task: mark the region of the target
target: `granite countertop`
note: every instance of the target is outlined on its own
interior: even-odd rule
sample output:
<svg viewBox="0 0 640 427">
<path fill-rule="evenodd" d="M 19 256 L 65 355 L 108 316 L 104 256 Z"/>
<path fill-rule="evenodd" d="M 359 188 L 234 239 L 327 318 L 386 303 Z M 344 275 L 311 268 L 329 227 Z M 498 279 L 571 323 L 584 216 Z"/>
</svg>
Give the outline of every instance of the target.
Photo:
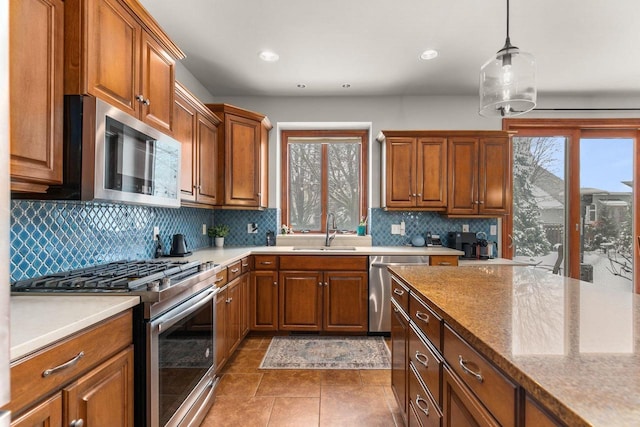
<svg viewBox="0 0 640 427">
<path fill-rule="evenodd" d="M 540 269 L 493 265 L 480 266 L 442 267 L 392 267 L 393 273 L 422 295 L 451 327 L 568 425 L 627 426 L 640 424 L 640 295 L 555 275 Z"/>
<path fill-rule="evenodd" d="M 11 324 L 10 333 L 10 358 L 12 362 L 68 336 L 139 304 L 139 297 L 135 296 L 110 295 L 90 296 L 76 295 L 72 296 L 54 295 L 42 296 L 31 295 L 27 296 L 10 296 L 10 320 Z"/>
</svg>

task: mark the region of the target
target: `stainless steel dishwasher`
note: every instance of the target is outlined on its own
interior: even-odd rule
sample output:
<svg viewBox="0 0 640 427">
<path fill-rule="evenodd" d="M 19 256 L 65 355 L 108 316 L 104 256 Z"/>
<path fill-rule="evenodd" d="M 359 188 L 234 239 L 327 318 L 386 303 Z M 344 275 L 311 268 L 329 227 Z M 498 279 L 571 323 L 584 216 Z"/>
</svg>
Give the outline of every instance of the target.
<svg viewBox="0 0 640 427">
<path fill-rule="evenodd" d="M 391 288 L 390 281 L 390 275 L 387 269 L 388 266 L 393 266 L 423 264 L 428 264 L 428 256 L 410 255 L 382 255 L 378 256 L 369 256 L 369 333 L 390 333 L 391 321 L 391 313 L 390 292 Z"/>
</svg>

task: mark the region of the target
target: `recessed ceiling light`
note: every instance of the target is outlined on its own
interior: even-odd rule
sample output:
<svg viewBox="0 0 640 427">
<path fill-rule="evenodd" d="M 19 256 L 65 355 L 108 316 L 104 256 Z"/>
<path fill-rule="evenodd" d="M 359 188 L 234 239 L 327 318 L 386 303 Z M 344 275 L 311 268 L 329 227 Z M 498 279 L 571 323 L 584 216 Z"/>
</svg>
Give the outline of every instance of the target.
<svg viewBox="0 0 640 427">
<path fill-rule="evenodd" d="M 307 87 L 307 85 L 303 83 L 299 83 L 298 85 L 297 83 L 297 87 L 301 89 L 303 89 Z"/>
<path fill-rule="evenodd" d="M 271 51 L 260 51 L 258 55 L 261 60 L 268 62 L 274 62 L 278 61 L 279 57 L 280 56 L 276 53 Z"/>
<path fill-rule="evenodd" d="M 428 49 L 421 53 L 420 58 L 423 60 L 430 60 L 436 58 L 438 55 L 438 51 L 434 49 Z"/>
<path fill-rule="evenodd" d="M 347 89 L 351 87 L 351 85 L 347 83 L 343 83 L 345 84 L 342 84 L 342 88 L 343 88 Z"/>
</svg>

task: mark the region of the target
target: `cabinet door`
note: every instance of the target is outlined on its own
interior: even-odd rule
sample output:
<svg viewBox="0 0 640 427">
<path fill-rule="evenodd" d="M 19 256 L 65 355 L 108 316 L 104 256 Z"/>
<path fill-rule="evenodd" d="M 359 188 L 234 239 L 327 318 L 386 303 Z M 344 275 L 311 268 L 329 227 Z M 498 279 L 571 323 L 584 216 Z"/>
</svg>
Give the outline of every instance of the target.
<svg viewBox="0 0 640 427">
<path fill-rule="evenodd" d="M 249 303 L 250 299 L 250 273 L 245 273 L 240 277 L 241 283 L 241 335 L 242 337 L 246 336 L 249 331 L 250 323 L 250 313 L 249 309 L 250 305 Z"/>
<path fill-rule="evenodd" d="M 280 273 L 279 278 L 280 287 L 279 296 L 279 330 L 316 331 L 321 330 L 322 324 L 322 292 L 324 284 L 322 273 L 306 271 L 288 271 Z"/>
<path fill-rule="evenodd" d="M 245 118 L 230 114 L 225 114 L 225 205 L 258 207 L 260 202 L 259 198 L 260 188 L 260 157 L 261 135 L 261 124 L 255 120 Z"/>
<path fill-rule="evenodd" d="M 391 376 L 391 386 L 396 398 L 396 400 L 404 418 L 406 425 L 408 406 L 408 356 L 407 352 L 408 344 L 408 321 L 400 310 L 392 304 L 393 312 L 391 316 L 391 349 L 392 353 Z"/>
<path fill-rule="evenodd" d="M 227 338 L 227 358 L 231 355 L 240 342 L 242 337 L 241 332 L 241 293 L 242 295 L 241 279 L 238 278 L 229 283 L 227 291 L 227 326 L 226 330 Z"/>
<path fill-rule="evenodd" d="M 215 371 L 219 373 L 219 369 L 227 362 L 227 351 L 229 346 L 227 340 L 227 289 L 221 292 L 216 295 L 215 306 Z"/>
<path fill-rule="evenodd" d="M 473 427 L 484 426 L 497 427 L 499 425 L 476 398 L 471 393 L 449 370 L 445 365 L 443 372 L 443 414 L 444 418 L 443 427 Z"/>
<path fill-rule="evenodd" d="M 196 197 L 196 163 L 197 159 L 196 136 L 197 132 L 196 123 L 196 112 L 195 108 L 182 94 L 180 90 L 176 89 L 174 108 L 173 134 L 175 139 L 181 143 L 181 164 L 180 173 L 181 199 L 188 201 L 195 201 Z"/>
<path fill-rule="evenodd" d="M 420 138 L 417 142 L 417 165 L 416 169 L 417 179 L 417 195 L 416 199 L 418 207 L 433 208 L 439 208 L 444 209 L 447 205 L 447 138 Z"/>
<path fill-rule="evenodd" d="M 413 138 L 388 138 L 386 144 L 386 168 L 385 172 L 386 186 L 385 194 L 386 206 L 391 208 L 414 207 L 417 193 L 416 186 L 416 169 L 415 148 L 416 140 Z"/>
<path fill-rule="evenodd" d="M 250 300 L 251 330 L 268 331 L 278 331 L 278 278 L 277 271 L 265 270 L 255 271 L 251 273 L 251 279 Z"/>
<path fill-rule="evenodd" d="M 141 120 L 166 133 L 172 132 L 175 71 L 175 62 L 151 36 L 144 31 L 141 32 L 142 44 L 140 93 L 144 99 L 141 105 Z"/>
<path fill-rule="evenodd" d="M 35 182 L 46 185 L 34 191 L 45 191 L 47 184 L 62 183 L 63 91 L 63 32 L 64 6 L 61 0 L 21 0 L 9 2 L 10 50 L 9 72 L 10 84 L 10 147 L 11 177 L 24 181 Z M 12 185 L 12 189 L 19 190 L 19 184 Z"/>
<path fill-rule="evenodd" d="M 62 427 L 62 397 L 60 393 L 58 393 L 25 413 L 11 423 L 11 427 L 33 427 L 37 426 L 48 427 Z"/>
<path fill-rule="evenodd" d="M 86 57 L 86 89 L 88 93 L 98 97 L 132 115 L 138 117 L 140 103 L 135 99 L 139 94 L 139 73 L 141 37 L 141 27 L 122 5 L 116 0 L 86 1 L 88 16 L 86 24 L 87 50 L 83 53 Z"/>
<path fill-rule="evenodd" d="M 325 282 L 323 300 L 324 300 L 323 321 L 324 331 L 361 332 L 366 332 L 368 328 L 368 276 L 366 272 L 328 272 L 324 274 Z"/>
<path fill-rule="evenodd" d="M 113 426 L 133 426 L 133 347 L 129 347 L 105 362 L 79 379 L 63 390 L 63 399 L 65 403 L 65 410 L 64 425 L 70 425 L 73 420 L 84 420 L 84 424 L 88 426 L 108 425 Z"/>
<path fill-rule="evenodd" d="M 479 213 L 488 215 L 495 214 L 501 215 L 510 213 L 511 199 L 511 160 L 510 143 L 509 138 L 484 138 L 480 140 L 479 151 L 479 182 L 478 186 L 479 192 Z"/>
<path fill-rule="evenodd" d="M 448 214 L 466 215 L 478 213 L 478 196 L 477 192 L 478 184 L 478 142 L 477 138 L 455 137 L 449 139 L 448 150 L 448 184 L 449 188 L 447 210 Z"/>
<path fill-rule="evenodd" d="M 217 200 L 217 176 L 218 172 L 217 168 L 218 156 L 217 126 L 203 115 L 199 113 L 197 115 L 197 145 L 198 149 L 197 160 L 198 164 L 197 171 L 198 176 L 197 181 L 196 199 L 199 203 L 216 204 Z"/>
</svg>

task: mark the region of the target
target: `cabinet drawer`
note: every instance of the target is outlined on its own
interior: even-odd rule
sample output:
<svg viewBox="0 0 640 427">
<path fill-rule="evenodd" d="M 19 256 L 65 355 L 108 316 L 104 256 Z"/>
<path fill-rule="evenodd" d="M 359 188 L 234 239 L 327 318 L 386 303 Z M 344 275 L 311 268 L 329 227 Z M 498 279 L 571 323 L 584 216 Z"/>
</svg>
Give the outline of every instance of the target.
<svg viewBox="0 0 640 427">
<path fill-rule="evenodd" d="M 274 255 L 255 255 L 254 258 L 254 270 L 278 270 L 278 257 Z"/>
<path fill-rule="evenodd" d="M 238 277 L 242 274 L 242 261 L 239 260 L 231 264 L 227 267 L 227 280 L 229 281 L 233 280 Z"/>
<path fill-rule="evenodd" d="M 241 260 L 241 272 L 242 274 L 247 273 L 249 272 L 251 268 L 250 267 L 249 257 L 246 257 Z"/>
<path fill-rule="evenodd" d="M 441 425 L 442 415 L 437 404 L 433 400 L 431 396 L 424 388 L 418 378 L 418 375 L 413 365 L 410 365 L 409 380 L 409 405 L 412 406 L 418 419 L 423 427 L 440 427 Z"/>
<path fill-rule="evenodd" d="M 18 412 L 27 405 L 37 396 L 45 396 L 51 392 L 61 388 L 75 378 L 86 372 L 117 352 L 128 346 L 132 341 L 132 314 L 130 310 L 114 318 L 48 347 L 32 355 L 18 361 L 11 366 L 11 401 L 8 409 L 14 412 Z M 70 364 L 66 367 L 61 367 L 66 363 Z M 60 366 L 59 370 L 53 369 Z M 73 360 L 77 362 L 68 363 Z M 78 357 L 80 353 L 84 354 Z"/>
<path fill-rule="evenodd" d="M 516 424 L 515 411 L 517 386 L 499 372 L 493 365 L 477 352 L 467 343 L 447 326 L 445 324 L 444 333 L 444 358 L 462 380 L 477 396 L 498 421 L 505 426 L 511 426 Z"/>
<path fill-rule="evenodd" d="M 392 276 L 391 279 L 391 296 L 400 306 L 405 312 L 409 312 L 409 289 L 399 282 L 396 278 Z"/>
<path fill-rule="evenodd" d="M 440 388 L 440 384 L 442 360 L 434 354 L 429 347 L 417 333 L 414 325 L 411 325 L 409 335 L 409 358 L 420 378 L 426 386 L 438 405 L 441 405 Z"/>
<path fill-rule="evenodd" d="M 409 313 L 411 321 L 415 324 L 422 333 L 428 338 L 431 343 L 438 351 L 442 352 L 441 339 L 441 335 L 442 321 L 440 317 L 435 314 L 432 310 L 413 293 L 411 293 L 409 300 Z"/>
<path fill-rule="evenodd" d="M 325 270 L 338 271 L 342 270 L 349 271 L 366 271 L 368 268 L 368 256 L 357 256 L 323 255 L 317 256 L 294 255 L 290 256 L 280 256 L 280 270 L 303 270 L 320 271 Z"/>
<path fill-rule="evenodd" d="M 429 266 L 458 266 L 458 259 L 459 259 L 457 255 L 431 255 L 428 260 Z"/>
<path fill-rule="evenodd" d="M 227 268 L 223 268 L 222 270 L 217 273 L 216 274 L 213 279 L 213 282 L 216 287 L 220 288 L 227 284 L 228 280 L 228 273 Z"/>
</svg>

